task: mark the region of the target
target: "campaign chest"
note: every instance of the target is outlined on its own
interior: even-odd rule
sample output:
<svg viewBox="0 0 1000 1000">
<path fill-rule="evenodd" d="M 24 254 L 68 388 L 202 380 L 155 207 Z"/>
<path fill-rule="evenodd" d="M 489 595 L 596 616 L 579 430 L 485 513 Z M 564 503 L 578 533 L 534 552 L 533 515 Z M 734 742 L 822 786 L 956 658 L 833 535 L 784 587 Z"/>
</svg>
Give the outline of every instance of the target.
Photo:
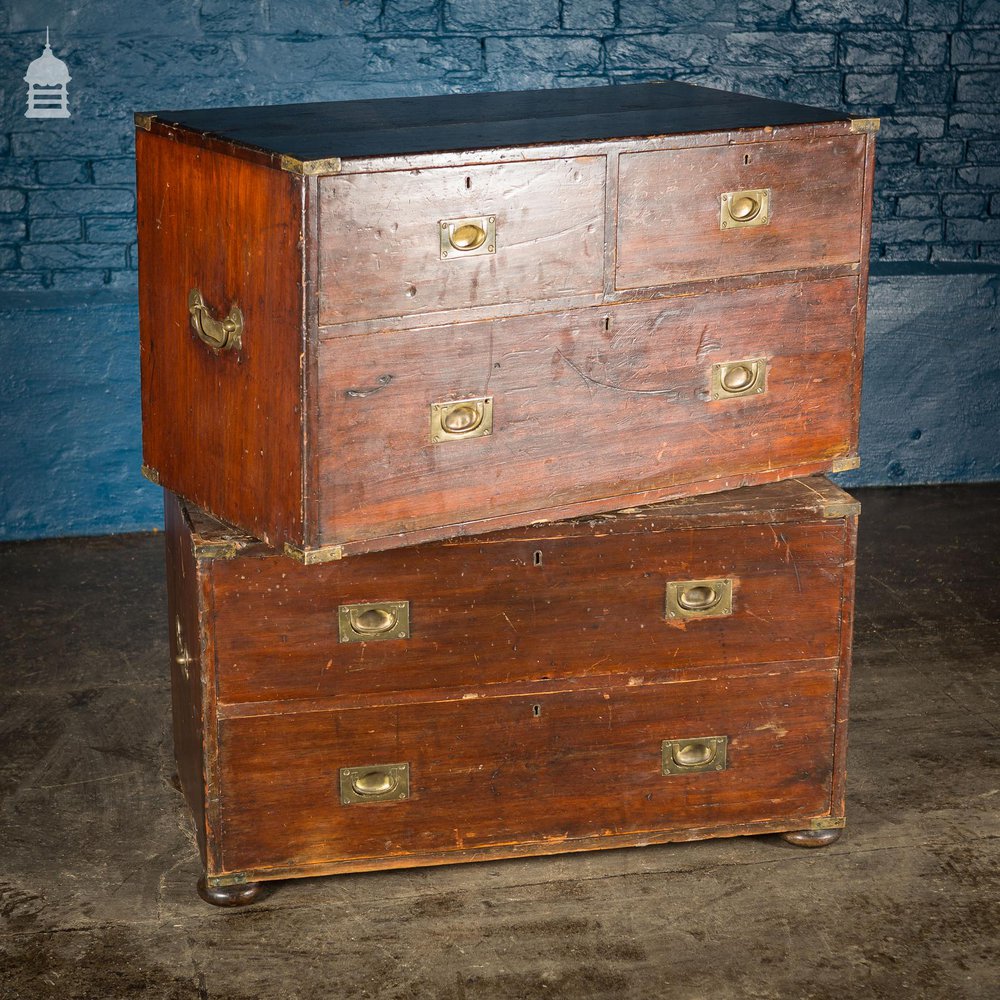
<svg viewBox="0 0 1000 1000">
<path fill-rule="evenodd" d="M 553 91 L 160 113 L 136 116 L 144 462 L 151 479 L 308 563 L 856 466 L 875 120 L 673 83 Z"/>
<path fill-rule="evenodd" d="M 829 842 L 843 825 L 847 710 L 857 504 L 823 477 L 811 477 L 564 521 L 436 542 L 306 567 L 166 493 L 168 579 L 175 748 L 181 785 L 194 818 L 206 874 L 203 895 L 246 902 L 267 879 L 777 832 L 804 843 Z"/>
</svg>

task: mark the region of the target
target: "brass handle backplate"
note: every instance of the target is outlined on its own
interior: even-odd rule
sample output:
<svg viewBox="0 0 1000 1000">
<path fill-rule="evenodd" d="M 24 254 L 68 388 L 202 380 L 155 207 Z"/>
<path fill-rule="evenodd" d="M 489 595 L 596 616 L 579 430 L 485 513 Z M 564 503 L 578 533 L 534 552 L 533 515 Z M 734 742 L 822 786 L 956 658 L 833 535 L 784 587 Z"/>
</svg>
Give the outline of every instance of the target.
<svg viewBox="0 0 1000 1000">
<path fill-rule="evenodd" d="M 212 316 L 199 289 L 194 287 L 189 293 L 188 304 L 191 325 L 198 338 L 217 351 L 241 349 L 244 324 L 243 314 L 238 305 L 234 303 L 225 319 L 219 320 Z"/>
<path fill-rule="evenodd" d="M 720 200 L 720 229 L 724 230 L 729 229 L 753 227 L 767 225 L 770 220 L 770 205 L 771 193 L 770 189 L 751 189 L 722 193 Z"/>
<path fill-rule="evenodd" d="M 175 651 L 174 661 L 180 669 L 183 677 L 185 681 L 189 679 L 189 675 L 190 667 L 193 662 L 193 658 L 188 651 L 184 640 L 182 624 L 180 614 L 175 617 Z"/>
<path fill-rule="evenodd" d="M 430 437 L 432 443 L 488 436 L 492 433 L 493 421 L 493 397 L 481 397 L 432 404 L 430 408 Z"/>
<path fill-rule="evenodd" d="M 398 601 L 341 605 L 338 610 L 339 642 L 362 642 L 409 638 L 409 601 Z"/>
<path fill-rule="evenodd" d="M 448 260 L 496 253 L 496 217 L 491 215 L 447 220 L 441 220 L 438 225 L 441 260 Z"/>
<path fill-rule="evenodd" d="M 341 768 L 339 774 L 340 797 L 342 804 L 366 803 L 401 800 L 409 797 L 409 763 L 393 763 Z"/>
<path fill-rule="evenodd" d="M 766 391 L 767 358 L 756 358 L 737 361 L 717 363 L 711 367 L 711 399 L 718 400 L 757 395 Z"/>
<path fill-rule="evenodd" d="M 661 773 L 665 775 L 688 774 L 709 771 L 721 771 L 726 769 L 728 736 L 710 736 L 675 740 L 663 740 L 661 747 Z"/>
<path fill-rule="evenodd" d="M 706 580 L 672 581 L 667 583 L 666 594 L 666 615 L 668 619 L 691 619 L 728 616 L 732 614 L 732 579 L 710 579 Z"/>
</svg>

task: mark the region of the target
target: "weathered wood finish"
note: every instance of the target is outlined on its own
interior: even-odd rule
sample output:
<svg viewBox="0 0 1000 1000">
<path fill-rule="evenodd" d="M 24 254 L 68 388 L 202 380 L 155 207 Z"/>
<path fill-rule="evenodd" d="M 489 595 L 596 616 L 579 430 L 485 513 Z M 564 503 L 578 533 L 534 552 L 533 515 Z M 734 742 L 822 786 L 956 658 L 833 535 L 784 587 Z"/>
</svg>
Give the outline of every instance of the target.
<svg viewBox="0 0 1000 1000">
<path fill-rule="evenodd" d="M 839 652 L 845 522 L 841 519 L 816 523 L 657 530 L 654 522 L 634 514 L 635 531 L 620 531 L 623 517 L 607 528 L 599 519 L 571 534 L 537 529 L 510 539 L 506 533 L 362 556 L 314 567 L 296 566 L 286 559 L 251 557 L 215 561 L 211 568 L 220 700 L 224 703 L 338 697 L 385 701 L 399 693 L 443 690 L 480 694 L 492 686 L 614 674 L 634 678 L 696 665 L 735 668 L 758 662 L 836 657 Z M 342 604 L 405 599 L 410 602 L 410 638 L 361 644 L 337 642 L 337 608 Z M 667 581 L 728 577 L 734 580 L 733 616 L 674 624 L 664 618 Z"/>
<path fill-rule="evenodd" d="M 300 247 L 302 228 L 302 178 L 241 160 L 211 153 L 137 130 L 137 195 L 140 280 L 139 287 L 144 461 L 162 484 L 241 525 L 261 538 L 277 541 L 302 536 L 302 402 L 300 361 L 303 352 L 302 281 Z M 242 351 L 218 353 L 197 338 L 190 325 L 187 293 L 197 286 L 216 317 L 225 316 L 234 301 L 246 317 Z"/>
<path fill-rule="evenodd" d="M 138 136 L 145 460 L 154 479 L 275 545 L 287 544 L 313 562 L 846 467 L 855 461 L 873 140 L 836 113 L 664 83 L 581 93 L 291 108 L 170 113 L 144 122 Z M 431 403 L 489 393 L 497 396 L 493 437 L 431 446 L 427 410 Z M 243 349 L 239 354 L 213 352 L 189 332 L 185 296 L 197 284 L 218 315 L 238 301 L 247 315 Z M 774 360 L 765 399 L 713 403 L 702 398 L 711 364 L 752 354 Z M 718 231 L 719 194 L 732 186 L 768 183 L 775 192 L 770 226 L 724 234 Z M 497 218 L 497 254 L 441 260 L 438 222 L 488 214 Z M 483 144 L 506 128 L 510 143 Z M 328 147 L 327 160 L 298 159 Z"/>
<path fill-rule="evenodd" d="M 616 288 L 628 289 L 744 274 L 860 262 L 863 204 L 865 135 L 830 138 L 804 137 L 795 141 L 744 144 L 621 154 L 619 181 Z M 723 193 L 747 189 L 771 189 L 769 223 L 758 227 L 720 229 L 720 198 Z"/>
<path fill-rule="evenodd" d="M 605 158 L 595 156 L 521 163 L 324 177 L 319 180 L 319 324 L 324 326 L 358 320 L 457 310 L 488 304 L 535 300 L 541 309 L 549 299 L 573 296 L 583 301 L 599 302 L 603 295 L 604 197 Z M 439 221 L 484 216 L 496 218 L 496 252 L 464 258 L 458 251 L 441 260 Z"/>
<path fill-rule="evenodd" d="M 823 478 L 791 481 L 594 517 L 399 550 L 306 568 L 167 495 L 171 607 L 195 607 L 203 675 L 194 688 L 175 675 L 175 711 L 182 734 L 177 753 L 202 738 L 201 759 L 181 770 L 203 775 L 207 887 L 242 881 L 764 832 L 803 830 L 842 822 L 846 684 L 856 503 Z M 340 602 L 410 600 L 411 639 L 351 644 L 338 642 L 337 609 Z M 736 582 L 732 617 L 668 624 L 663 603 L 667 580 L 725 576 Z M 342 806 L 337 781 L 340 767 L 409 762 L 412 795 L 405 801 Z M 661 740 L 728 735 L 727 771 L 664 777 L 660 773 Z"/>
<path fill-rule="evenodd" d="M 467 700 L 421 702 L 355 710 L 258 715 L 223 721 L 219 730 L 223 869 L 262 872 L 273 866 L 302 865 L 331 859 L 359 862 L 371 857 L 405 858 L 407 854 L 573 840 L 607 834 L 612 847 L 615 835 L 671 828 L 706 828 L 775 817 L 810 819 L 830 808 L 836 660 L 775 665 L 719 676 L 711 671 L 679 670 L 677 682 Z M 341 805 L 337 777 L 340 768 L 402 761 L 410 764 L 410 797 L 403 801 Z M 728 734 L 728 767 L 722 772 L 662 776 L 660 749 L 663 740 Z"/>
<path fill-rule="evenodd" d="M 755 474 L 848 457 L 856 452 L 852 404 L 857 367 L 854 317 L 857 306 L 857 278 L 844 278 L 453 326 L 446 338 L 429 329 L 324 342 L 319 356 L 319 395 L 325 402 L 316 446 L 319 458 L 319 546 L 361 542 L 374 550 L 406 540 L 405 534 L 432 528 L 431 538 L 454 534 L 454 525 L 510 514 L 523 520 L 574 516 L 576 502 L 597 501 L 590 509 L 615 509 L 643 491 L 668 490 L 739 474 L 752 483 Z M 432 444 L 428 412 L 432 403 L 488 395 L 494 399 L 492 436 Z M 768 357 L 767 391 L 760 395 L 713 401 L 709 391 L 714 362 Z"/>
</svg>

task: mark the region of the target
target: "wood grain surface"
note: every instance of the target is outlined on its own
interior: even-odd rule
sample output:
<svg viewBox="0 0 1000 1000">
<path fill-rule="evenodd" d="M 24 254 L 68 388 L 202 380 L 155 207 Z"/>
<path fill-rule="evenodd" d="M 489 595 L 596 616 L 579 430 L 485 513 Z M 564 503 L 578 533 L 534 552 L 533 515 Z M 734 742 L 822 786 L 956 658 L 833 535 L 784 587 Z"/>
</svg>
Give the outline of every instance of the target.
<svg viewBox="0 0 1000 1000">
<path fill-rule="evenodd" d="M 628 505 L 632 496 L 653 489 L 787 470 L 852 454 L 857 446 L 852 408 L 858 363 L 855 353 L 857 278 L 847 277 L 484 322 L 454 325 L 446 337 L 430 330 L 358 337 L 321 343 L 318 374 L 322 429 L 318 437 L 318 544 L 334 544 L 444 526 L 440 535 L 457 534 L 465 523 L 506 514 L 522 518 L 572 516 L 576 511 L 557 509 L 576 502 L 600 500 L 605 510 Z M 488 395 L 493 398 L 493 435 L 432 445 L 428 426 L 431 403 Z M 713 363 L 760 357 L 768 358 L 767 391 L 759 396 L 714 401 L 708 397 Z"/>
<path fill-rule="evenodd" d="M 510 301 L 540 301 L 576 294 L 597 302 L 603 293 L 604 197 L 605 159 L 598 156 L 521 163 L 324 177 L 319 180 L 319 325 L 466 308 Z M 465 257 L 455 250 L 441 260 L 440 221 L 482 216 L 496 218 L 496 253 Z"/>
<path fill-rule="evenodd" d="M 300 360 L 303 353 L 302 278 L 302 178 L 242 160 L 205 151 L 137 130 L 137 190 L 140 278 L 139 285 L 144 463 L 156 472 L 162 485 L 270 540 L 302 536 L 302 405 Z M 188 292 L 199 287 L 214 316 L 221 319 L 236 302 L 244 313 L 243 349 L 218 353 L 198 339 L 189 323 Z"/>
<path fill-rule="evenodd" d="M 671 683 L 511 697 L 423 703 L 354 710 L 267 715 L 223 721 L 220 733 L 220 778 L 222 862 L 224 872 L 292 865 L 306 874 L 309 865 L 339 859 L 394 859 L 406 865 L 408 855 L 514 845 L 571 845 L 576 839 L 659 830 L 698 829 L 779 818 L 809 818 L 830 808 L 837 660 L 770 665 L 725 676 L 690 670 Z M 339 768 L 398 762 L 410 764 L 410 798 L 401 801 L 342 805 L 338 794 Z M 669 776 L 660 774 L 661 740 L 728 735 L 728 767 L 725 771 Z"/>
<path fill-rule="evenodd" d="M 620 155 L 616 288 L 629 289 L 724 276 L 859 262 L 862 236 L 865 135 L 797 139 L 790 141 L 630 153 Z M 747 189 L 771 189 L 770 220 L 765 226 L 720 230 L 720 198 L 723 193 Z"/>
<path fill-rule="evenodd" d="M 655 530 L 655 522 L 632 515 L 639 524 L 631 531 L 610 532 L 596 519 L 587 534 L 507 539 L 505 532 L 459 544 L 433 543 L 308 567 L 278 555 L 214 560 L 210 565 L 218 695 L 223 704 L 319 698 L 382 705 L 402 694 L 428 699 L 443 690 L 476 697 L 495 686 L 617 674 L 625 683 L 699 664 L 737 669 L 749 663 L 831 657 L 840 654 L 845 520 Z M 379 600 L 409 600 L 410 638 L 362 643 L 338 642 L 338 606 Z M 672 624 L 665 616 L 665 594 L 668 581 L 726 578 L 734 580 L 733 615 Z"/>
</svg>

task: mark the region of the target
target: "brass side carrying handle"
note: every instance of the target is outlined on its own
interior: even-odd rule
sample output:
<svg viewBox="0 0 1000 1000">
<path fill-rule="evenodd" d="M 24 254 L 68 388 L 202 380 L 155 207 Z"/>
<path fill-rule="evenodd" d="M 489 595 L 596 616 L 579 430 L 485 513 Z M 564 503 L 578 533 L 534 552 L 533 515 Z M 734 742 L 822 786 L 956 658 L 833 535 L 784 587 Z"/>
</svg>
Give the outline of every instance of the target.
<svg viewBox="0 0 1000 1000">
<path fill-rule="evenodd" d="M 394 763 L 342 768 L 339 774 L 341 803 L 345 804 L 400 800 L 409 797 L 409 763 Z"/>
<path fill-rule="evenodd" d="M 192 288 L 189 294 L 188 304 L 191 326 L 197 336 L 210 347 L 219 351 L 241 349 L 244 324 L 244 317 L 238 305 L 234 303 L 226 317 L 220 320 L 213 317 L 199 288 Z"/>
<path fill-rule="evenodd" d="M 666 614 L 668 619 L 688 619 L 729 616 L 732 612 L 732 579 L 711 579 L 707 580 L 669 581 L 666 590 Z"/>
<path fill-rule="evenodd" d="M 748 190 L 726 192 L 721 195 L 720 230 L 767 225 L 769 221 L 771 189 L 750 189 Z"/>
<path fill-rule="evenodd" d="M 179 613 L 175 619 L 175 651 L 174 661 L 181 671 L 184 680 L 188 680 L 191 665 L 193 662 L 193 658 L 188 651 L 184 639 L 182 622 Z"/>
<path fill-rule="evenodd" d="M 389 601 L 383 602 L 342 605 L 338 608 L 339 637 L 341 642 L 362 642 L 409 638 L 409 601 Z"/>
<path fill-rule="evenodd" d="M 665 775 L 672 774 L 684 774 L 724 770 L 727 765 L 727 756 L 728 736 L 710 736 L 673 740 L 663 740 L 661 747 L 661 773 Z"/>
</svg>

